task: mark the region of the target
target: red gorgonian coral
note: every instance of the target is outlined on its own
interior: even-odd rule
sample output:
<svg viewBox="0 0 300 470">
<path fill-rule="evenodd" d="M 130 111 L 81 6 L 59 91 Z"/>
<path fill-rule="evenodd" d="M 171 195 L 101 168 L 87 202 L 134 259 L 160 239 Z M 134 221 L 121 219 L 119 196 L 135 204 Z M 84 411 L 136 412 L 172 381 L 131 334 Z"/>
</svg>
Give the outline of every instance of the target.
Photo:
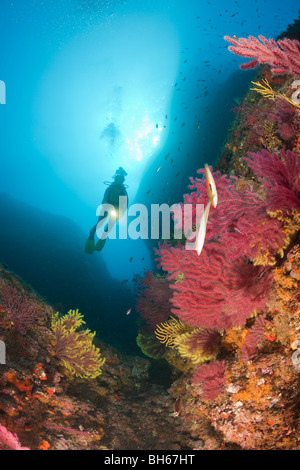
<svg viewBox="0 0 300 470">
<path fill-rule="evenodd" d="M 275 107 L 273 111 L 267 113 L 267 117 L 269 121 L 277 123 L 277 130 L 279 134 L 283 140 L 287 141 L 294 138 L 300 127 L 299 110 L 285 99 L 280 98 L 276 100 Z"/>
<path fill-rule="evenodd" d="M 241 65 L 242 69 L 254 68 L 260 64 L 269 64 L 271 67 L 271 72 L 275 74 L 289 74 L 297 76 L 300 76 L 300 43 L 296 40 L 285 38 L 276 42 L 272 39 L 266 39 L 263 35 L 259 35 L 258 39 L 252 36 L 248 38 L 232 38 L 228 36 L 224 36 L 224 39 L 233 45 L 228 47 L 229 51 L 240 56 L 253 59 L 249 62 Z"/>
<path fill-rule="evenodd" d="M 15 288 L 11 287 L 4 283 L 0 293 L 0 305 L 6 312 L 8 320 L 12 322 L 17 332 L 22 335 L 26 334 L 27 330 L 34 324 L 37 319 L 37 311 L 35 306 L 24 296 Z"/>
<path fill-rule="evenodd" d="M 227 329 L 233 326 L 244 325 L 246 320 L 256 308 L 258 311 L 265 308 L 267 297 L 271 287 L 272 275 L 268 269 L 250 264 L 243 258 L 235 260 L 230 256 L 230 250 L 218 243 L 210 242 L 205 244 L 200 257 L 195 251 L 188 251 L 181 245 L 170 247 L 165 243 L 157 250 L 159 266 L 166 270 L 170 275 L 169 279 L 173 279 L 183 272 L 183 279 L 171 285 L 174 292 L 171 301 L 173 305 L 172 312 L 181 320 L 193 326 L 197 327 L 219 329 Z"/>
<path fill-rule="evenodd" d="M 146 272 L 143 278 L 141 277 L 136 279 L 137 302 L 136 309 L 137 311 L 146 322 L 150 329 L 154 330 L 158 324 L 165 322 L 168 318 L 171 312 L 171 307 L 170 300 L 172 293 L 169 280 L 165 278 L 154 277 L 153 273 Z"/>
<path fill-rule="evenodd" d="M 255 321 L 254 325 L 249 329 L 248 334 L 242 345 L 241 350 L 241 357 L 243 361 L 248 362 L 258 351 L 258 346 L 259 342 L 263 339 L 265 332 L 265 328 L 267 321 L 264 315 L 258 317 Z"/>
<path fill-rule="evenodd" d="M 271 154 L 268 150 L 263 149 L 259 152 L 255 153 L 248 152 L 248 157 L 244 158 L 252 170 L 257 178 L 261 181 L 263 189 L 265 190 L 267 199 L 266 204 L 268 210 L 271 211 L 281 210 L 289 212 L 293 209 L 300 211 L 300 156 L 289 150 L 286 151 L 280 150 L 280 156 L 275 153 Z"/>
<path fill-rule="evenodd" d="M 230 257 L 237 259 L 241 256 L 245 256 L 257 264 L 263 255 L 266 265 L 282 246 L 284 237 L 280 222 L 268 216 L 266 205 L 261 196 L 248 185 L 242 191 L 236 190 L 240 180 L 234 176 L 221 175 L 219 171 L 213 174 L 218 194 L 218 204 L 216 208 L 210 211 L 206 234 L 206 243 L 210 240 L 221 240 L 222 246 L 226 245 L 226 249 L 231 251 Z M 207 204 L 208 200 L 206 185 L 206 180 L 203 176 L 206 170 L 198 170 L 201 178 L 190 178 L 191 183 L 189 187 L 192 193 L 184 195 L 184 204 L 179 204 L 174 212 L 175 226 L 177 228 L 196 225 L 196 218 L 197 206 Z M 185 211 L 186 206 L 190 206 L 192 211 Z"/>
<path fill-rule="evenodd" d="M 225 360 L 208 363 L 197 367 L 192 379 L 194 383 L 198 383 L 202 382 L 203 397 L 207 400 L 212 400 L 222 392 L 224 388 L 225 384 Z"/>
</svg>

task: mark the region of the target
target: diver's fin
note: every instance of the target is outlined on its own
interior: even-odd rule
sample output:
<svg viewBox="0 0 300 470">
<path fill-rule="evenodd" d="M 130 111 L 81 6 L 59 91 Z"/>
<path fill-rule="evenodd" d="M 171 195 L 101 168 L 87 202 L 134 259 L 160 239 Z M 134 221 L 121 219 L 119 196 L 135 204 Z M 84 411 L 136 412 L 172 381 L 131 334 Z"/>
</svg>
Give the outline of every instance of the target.
<svg viewBox="0 0 300 470">
<path fill-rule="evenodd" d="M 94 240 L 89 238 L 86 243 L 85 248 L 85 253 L 90 254 L 92 254 L 93 253 L 95 248 L 95 244 Z"/>
<path fill-rule="evenodd" d="M 102 251 L 103 248 L 105 244 L 106 240 L 106 238 L 104 239 L 99 239 L 97 243 L 96 244 L 94 249 L 99 252 Z"/>
</svg>

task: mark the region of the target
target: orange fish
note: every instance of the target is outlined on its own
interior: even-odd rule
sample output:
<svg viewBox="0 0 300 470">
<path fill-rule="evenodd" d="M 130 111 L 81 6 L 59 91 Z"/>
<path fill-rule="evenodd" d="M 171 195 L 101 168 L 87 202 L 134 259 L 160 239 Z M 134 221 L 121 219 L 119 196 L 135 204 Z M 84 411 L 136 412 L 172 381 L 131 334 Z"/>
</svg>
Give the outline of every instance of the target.
<svg viewBox="0 0 300 470">
<path fill-rule="evenodd" d="M 176 400 L 174 406 L 174 415 L 177 416 L 180 414 L 182 407 L 182 396 L 180 395 Z"/>
</svg>

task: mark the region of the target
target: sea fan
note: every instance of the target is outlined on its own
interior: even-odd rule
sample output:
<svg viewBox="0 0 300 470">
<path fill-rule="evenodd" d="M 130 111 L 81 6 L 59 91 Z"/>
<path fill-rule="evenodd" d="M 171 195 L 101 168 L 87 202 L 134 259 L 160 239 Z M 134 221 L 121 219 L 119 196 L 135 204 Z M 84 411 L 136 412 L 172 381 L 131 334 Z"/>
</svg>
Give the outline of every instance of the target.
<svg viewBox="0 0 300 470">
<path fill-rule="evenodd" d="M 182 247 L 170 247 L 165 243 L 157 250 L 159 265 L 165 270 L 169 272 L 171 278 L 180 271 L 184 273 L 184 279 L 171 286 L 174 291 L 172 299 L 173 308 L 172 312 L 183 321 L 195 327 L 219 329 L 227 329 L 233 326 L 244 325 L 247 318 L 253 313 L 254 309 L 258 311 L 265 308 L 266 302 L 272 283 L 272 275 L 269 269 L 247 263 L 245 259 L 234 260 L 225 246 L 211 241 L 205 245 L 200 257 L 193 251 L 188 251 Z"/>
<path fill-rule="evenodd" d="M 277 42 L 272 39 L 266 39 L 263 35 L 259 35 L 258 39 L 252 36 L 248 38 L 231 38 L 228 36 L 224 36 L 224 39 L 233 44 L 227 48 L 232 52 L 243 57 L 252 58 L 250 62 L 241 65 L 242 70 L 243 69 L 255 68 L 260 64 L 269 64 L 271 68 L 272 73 L 277 74 L 284 74 L 288 73 L 296 76 L 300 76 L 300 44 L 297 40 L 293 40 L 286 38 L 277 41 Z"/>
<path fill-rule="evenodd" d="M 61 360 L 66 368 L 74 375 L 84 378 L 95 378 L 102 373 L 101 368 L 106 359 L 101 357 L 100 350 L 92 344 L 95 334 L 88 330 L 84 330 L 76 331 L 76 328 L 83 323 L 82 316 L 78 310 L 70 310 L 67 315 L 60 318 L 58 313 L 53 315 L 51 325 L 55 339 L 55 354 L 57 358 Z"/>
<path fill-rule="evenodd" d="M 271 217 L 264 211 L 257 213 L 249 211 L 246 217 L 243 217 L 236 221 L 236 224 L 233 230 L 228 232 L 225 238 L 227 245 L 231 247 L 231 252 L 234 259 L 240 257 L 241 253 L 243 254 L 256 265 L 266 266 L 275 264 L 275 255 L 280 253 L 285 243 L 285 235 L 282 226 L 282 222 Z"/>
<path fill-rule="evenodd" d="M 204 330 L 199 328 L 195 328 L 192 332 L 188 332 L 183 334 L 179 336 L 175 339 L 174 343 L 178 350 L 181 356 L 189 359 L 195 364 L 196 364 L 212 359 L 216 353 L 218 349 L 220 336 L 218 332 L 214 330 Z"/>
<path fill-rule="evenodd" d="M 168 347 L 174 348 L 176 339 L 184 333 L 190 330 L 190 329 L 186 324 L 175 318 L 171 317 L 167 322 L 162 323 L 156 327 L 155 334 L 156 338 L 160 341 L 160 343 L 164 344 Z"/>
<path fill-rule="evenodd" d="M 165 322 L 171 314 L 171 306 L 169 299 L 171 298 L 172 292 L 170 288 L 170 283 L 168 279 L 155 277 L 153 273 L 146 272 L 143 278 L 136 279 L 137 302 L 136 309 L 153 332 L 157 324 Z"/>
<path fill-rule="evenodd" d="M 287 141 L 295 137 L 296 134 L 299 129 L 300 122 L 299 117 L 299 111 L 290 103 L 284 99 L 280 98 L 276 100 L 274 112 L 266 114 L 270 122 L 276 122 L 279 134 L 283 140 Z"/>
<path fill-rule="evenodd" d="M 285 153 L 282 149 L 279 156 L 275 153 L 272 154 L 263 148 L 260 152 L 254 153 L 249 152 L 248 157 L 244 158 L 256 176 L 261 182 L 266 193 L 267 201 L 267 210 L 272 211 L 282 210 L 288 212 L 293 208 L 300 212 L 300 156 L 288 149 Z"/>
<path fill-rule="evenodd" d="M 202 365 L 197 368 L 194 374 L 192 379 L 194 383 L 198 383 L 202 382 L 202 387 L 204 399 L 209 400 L 213 400 L 217 396 L 222 393 L 225 385 L 225 361 L 223 360 Z"/>
<path fill-rule="evenodd" d="M 283 246 L 284 235 L 282 231 L 282 224 L 277 220 L 273 220 L 268 216 L 266 204 L 259 195 L 249 185 L 245 185 L 242 191 L 237 189 L 239 182 L 238 178 L 225 176 L 217 172 L 213 174 L 216 183 L 219 201 L 217 206 L 209 215 L 206 234 L 206 243 L 210 240 L 221 240 L 231 252 L 230 256 L 236 259 L 244 255 L 256 264 L 268 265 L 272 263 L 276 254 Z M 191 179 L 191 185 L 188 187 L 194 191 L 184 196 L 184 205 L 179 205 L 174 213 L 176 227 L 190 227 L 196 223 L 197 204 L 206 204 L 207 198 L 206 180 L 202 178 Z M 185 205 L 190 205 L 193 210 L 184 212 Z M 205 170 L 198 170 L 201 175 Z M 175 273 L 171 278 L 176 277 Z"/>
<path fill-rule="evenodd" d="M 265 332 L 265 328 L 267 321 L 264 314 L 257 318 L 254 324 L 250 329 L 246 338 L 242 345 L 241 350 L 241 358 L 244 362 L 248 362 L 258 351 L 258 345 L 264 336 Z"/>
<path fill-rule="evenodd" d="M 236 184 L 240 181 L 234 176 L 229 177 L 226 175 L 221 175 L 220 172 L 213 172 L 212 174 L 215 182 L 218 195 L 218 205 L 210 213 L 207 227 L 206 240 L 215 239 L 225 234 L 235 225 L 237 220 L 246 216 L 250 211 L 256 213 L 262 211 L 264 205 L 262 199 L 252 189 L 247 187 L 242 191 L 237 191 Z M 197 222 L 196 215 L 198 205 L 206 205 L 208 201 L 207 188 L 207 184 L 206 180 L 203 176 L 206 170 L 201 169 L 197 171 L 203 177 L 199 178 L 190 178 L 191 183 L 188 188 L 193 192 L 184 195 L 184 204 L 179 204 L 174 212 L 175 225 L 177 229 L 179 226 L 192 227 Z M 185 205 L 191 205 L 191 211 L 184 212 Z"/>
<path fill-rule="evenodd" d="M 31 450 L 27 447 L 22 447 L 17 435 L 14 433 L 12 433 L 5 428 L 6 427 L 0 424 L 0 450 L 4 449 L 5 448 L 9 448 L 9 450 Z"/>
<path fill-rule="evenodd" d="M 0 306 L 6 311 L 8 319 L 12 322 L 17 332 L 21 335 L 25 335 L 28 330 L 34 325 L 38 317 L 38 313 L 36 308 L 34 304 L 29 300 L 19 291 L 15 288 L 11 287 L 5 283 L 1 289 L 0 296 Z"/>
</svg>

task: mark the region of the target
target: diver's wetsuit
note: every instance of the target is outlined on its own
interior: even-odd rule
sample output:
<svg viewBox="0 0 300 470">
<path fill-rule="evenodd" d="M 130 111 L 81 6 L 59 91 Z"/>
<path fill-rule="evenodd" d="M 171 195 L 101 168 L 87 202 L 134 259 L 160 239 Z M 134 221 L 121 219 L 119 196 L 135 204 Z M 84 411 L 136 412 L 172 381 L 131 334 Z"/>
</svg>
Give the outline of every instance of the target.
<svg viewBox="0 0 300 470">
<path fill-rule="evenodd" d="M 116 171 L 116 173 L 114 177 L 115 181 L 111 183 L 105 192 L 103 197 L 102 204 L 109 204 L 113 206 L 116 212 L 115 220 L 119 219 L 124 215 L 119 213 L 119 197 L 122 196 L 128 197 L 126 189 L 123 183 L 127 174 L 121 167 Z M 106 213 L 106 215 L 100 215 L 96 224 L 92 228 L 90 232 L 89 237 L 87 241 L 85 249 L 86 253 L 92 253 L 95 249 L 100 252 L 104 245 L 106 238 L 98 240 L 95 248 L 94 239 L 97 228 L 100 229 L 104 223 L 108 222 L 106 218 L 110 216 Z"/>
<path fill-rule="evenodd" d="M 121 183 L 113 182 L 106 190 L 103 197 L 102 204 L 109 204 L 113 205 L 117 213 L 118 213 L 119 207 L 119 197 L 122 196 L 126 196 L 127 198 L 127 192 L 124 185 Z M 100 215 L 97 222 L 93 227 L 90 232 L 89 238 L 90 240 L 94 239 L 94 238 L 98 224 L 107 216 L 104 215 Z"/>
</svg>

